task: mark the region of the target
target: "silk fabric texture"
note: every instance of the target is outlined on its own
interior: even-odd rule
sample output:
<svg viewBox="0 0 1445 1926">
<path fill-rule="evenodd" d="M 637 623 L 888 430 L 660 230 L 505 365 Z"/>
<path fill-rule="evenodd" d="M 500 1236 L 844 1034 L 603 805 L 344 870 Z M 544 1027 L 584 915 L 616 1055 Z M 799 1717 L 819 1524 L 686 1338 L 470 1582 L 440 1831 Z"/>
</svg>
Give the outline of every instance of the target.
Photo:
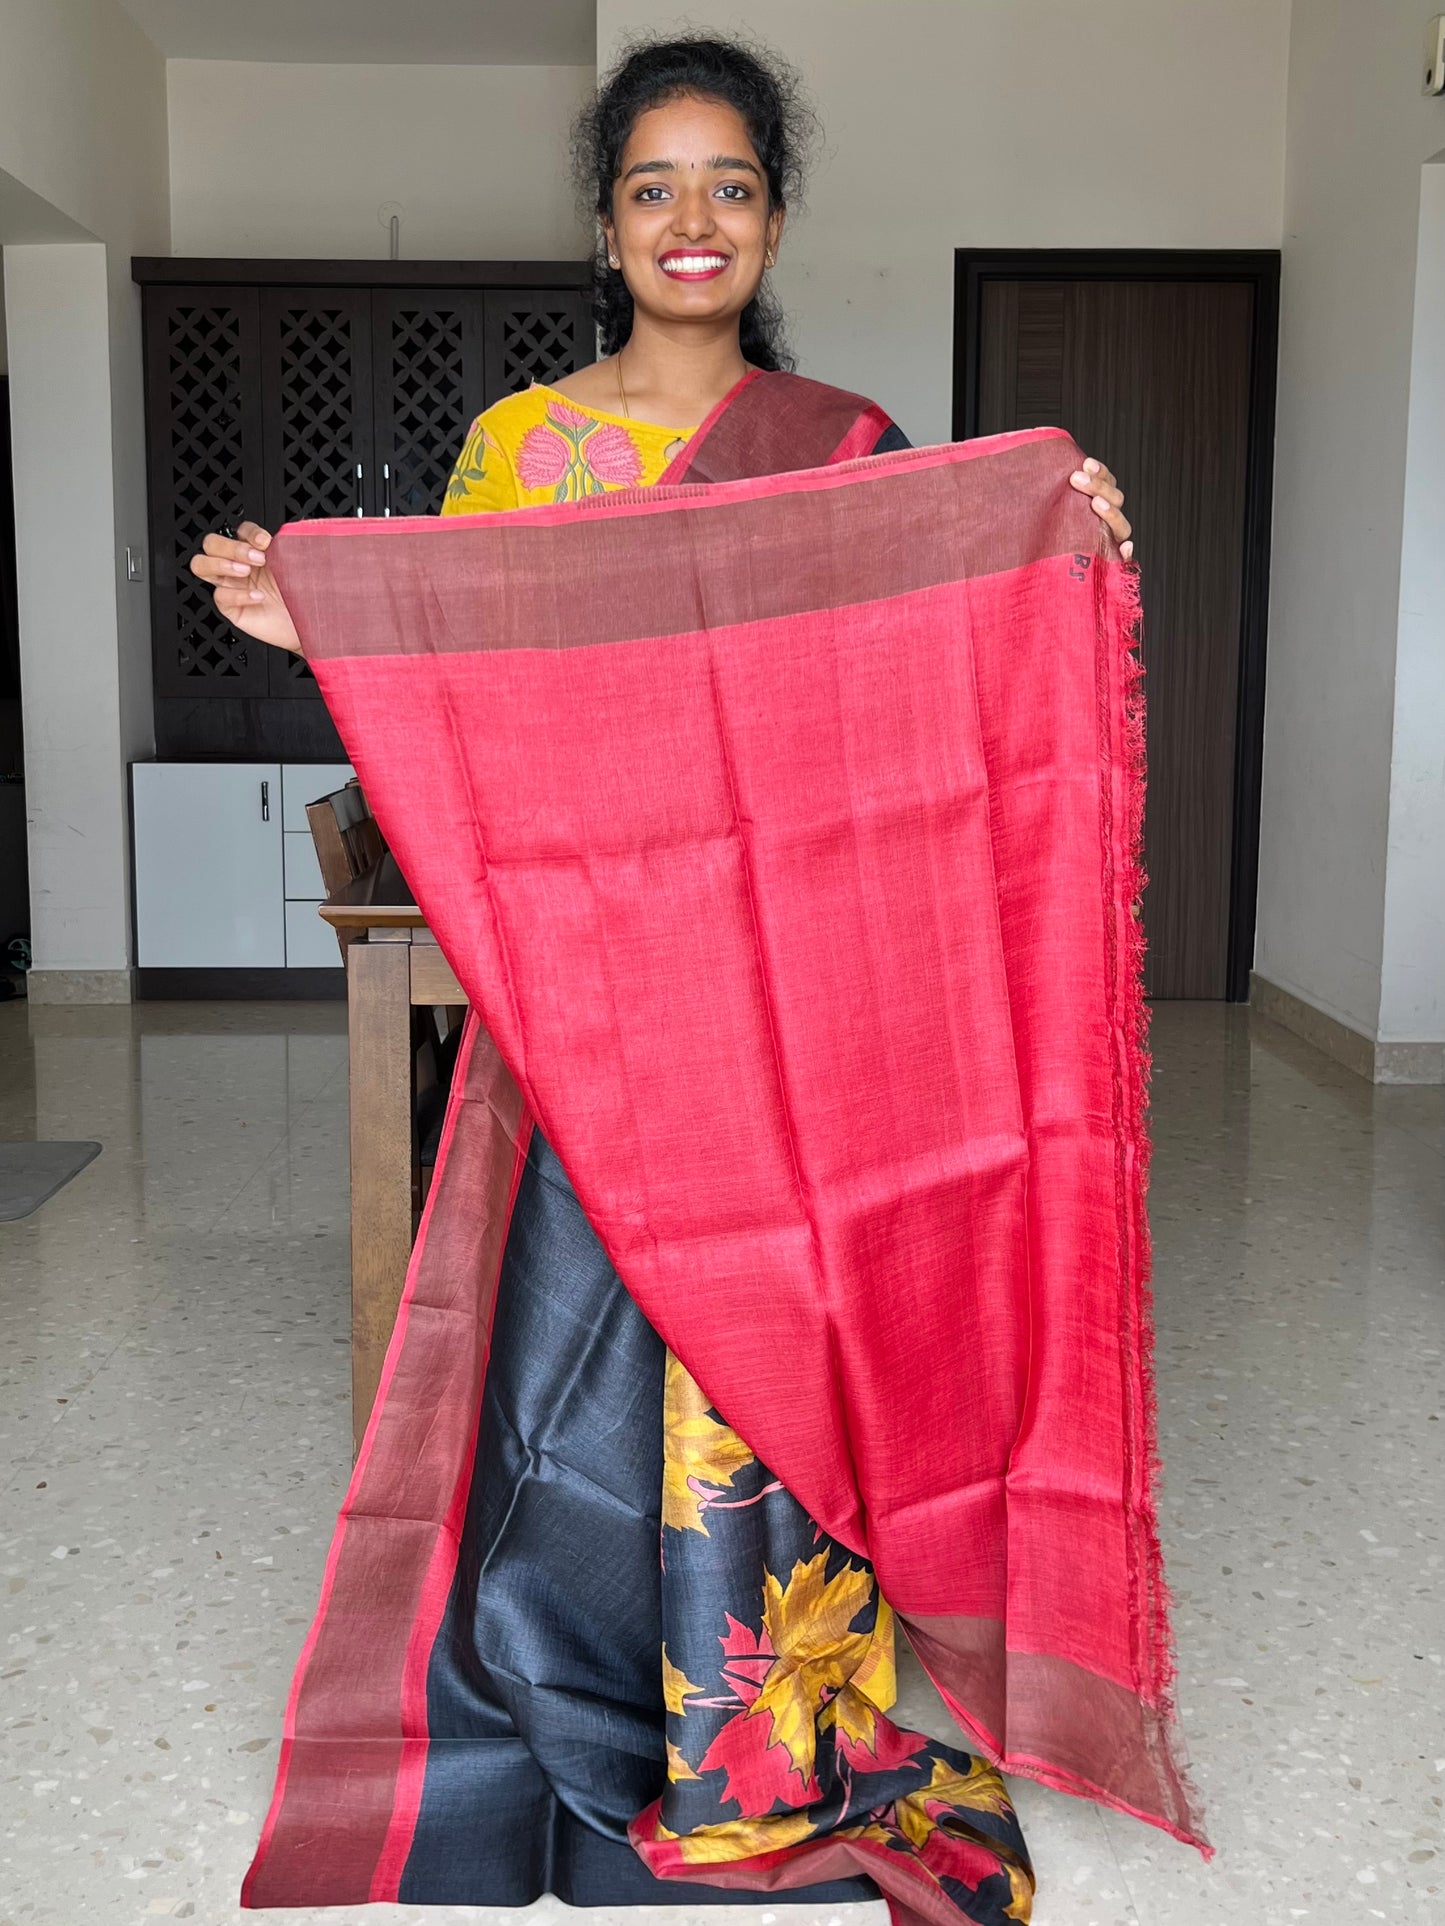
<svg viewBox="0 0 1445 1926">
<path fill-rule="evenodd" d="M 491 1305 L 533 1131 L 540 1126 L 624 1287 L 723 1421 L 838 1549 L 870 1572 L 981 1760 L 1129 1811 L 1210 1853 L 1182 1757 L 1155 1502 L 1137 851 L 1143 783 L 1133 577 L 1067 480 L 1078 451 L 1056 431 L 881 456 L 865 403 L 783 377 L 752 377 L 687 445 L 672 486 L 452 523 L 312 524 L 280 532 L 273 555 L 308 653 L 382 826 L 485 1026 L 468 1054 L 380 1399 L 334 1544 L 322 1608 L 298 1672 L 278 1793 L 250 1884 L 250 1903 L 295 1903 L 267 1886 L 339 1701 L 316 1687 L 358 1634 L 357 1601 L 389 1596 L 391 1648 L 360 1726 L 395 1757 L 390 1813 L 364 1896 L 385 1897 L 385 1867 L 405 1864 L 431 1744 L 423 1692 L 473 1479 Z M 862 1823 L 733 1862 L 726 1877 L 757 1888 L 867 1870 L 901 1917 L 946 1917 L 950 1894 Z M 717 1882 L 720 1868 L 678 1855 L 655 1871 Z M 780 438 L 822 464 L 782 473 Z"/>
</svg>

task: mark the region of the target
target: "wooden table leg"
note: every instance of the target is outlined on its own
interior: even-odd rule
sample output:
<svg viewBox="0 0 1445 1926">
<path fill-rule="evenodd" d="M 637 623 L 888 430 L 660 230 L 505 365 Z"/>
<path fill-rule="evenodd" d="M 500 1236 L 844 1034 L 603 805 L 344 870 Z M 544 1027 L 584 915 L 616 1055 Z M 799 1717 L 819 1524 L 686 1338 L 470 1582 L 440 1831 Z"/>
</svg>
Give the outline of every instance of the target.
<svg viewBox="0 0 1445 1926">
<path fill-rule="evenodd" d="M 372 1409 L 404 1282 L 412 1245 L 412 1160 L 411 1029 L 409 943 L 368 940 L 352 942 L 347 951 L 350 1077 L 353 1446 L 358 1450 Z"/>
</svg>

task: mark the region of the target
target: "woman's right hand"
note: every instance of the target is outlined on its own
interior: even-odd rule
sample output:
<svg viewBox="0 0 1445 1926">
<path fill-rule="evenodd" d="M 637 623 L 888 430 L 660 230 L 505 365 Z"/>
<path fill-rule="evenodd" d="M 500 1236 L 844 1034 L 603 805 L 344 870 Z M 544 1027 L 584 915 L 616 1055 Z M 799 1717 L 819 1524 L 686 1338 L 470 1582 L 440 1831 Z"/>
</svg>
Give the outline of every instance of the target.
<svg viewBox="0 0 1445 1926">
<path fill-rule="evenodd" d="M 299 654 L 302 645 L 274 576 L 267 565 L 265 552 L 273 539 L 269 532 L 250 521 L 241 524 L 234 539 L 215 533 L 205 535 L 201 553 L 191 558 L 191 574 L 212 587 L 215 605 L 222 617 L 243 633 L 266 644 Z"/>
</svg>

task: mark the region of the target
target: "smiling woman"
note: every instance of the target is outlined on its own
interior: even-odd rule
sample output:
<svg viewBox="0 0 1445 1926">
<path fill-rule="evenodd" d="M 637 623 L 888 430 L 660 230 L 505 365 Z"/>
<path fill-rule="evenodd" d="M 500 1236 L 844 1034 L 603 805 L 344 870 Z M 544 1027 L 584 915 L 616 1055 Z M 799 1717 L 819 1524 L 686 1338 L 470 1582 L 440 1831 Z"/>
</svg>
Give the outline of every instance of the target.
<svg viewBox="0 0 1445 1926">
<path fill-rule="evenodd" d="M 1004 1781 L 990 1759 L 895 1723 L 894 1618 L 858 1532 L 834 1537 L 727 1417 L 737 1383 L 698 1380 L 665 1343 L 609 1257 L 564 1168 L 472 1015 L 439 1169 L 385 1375 L 332 1553 L 321 1607 L 297 1671 L 275 1797 L 244 1895 L 249 1906 L 409 1902 L 519 1906 L 548 1890 L 577 1905 L 889 1897 L 896 1926 L 1027 1920 L 1033 1869 Z M 876 403 L 795 374 L 769 284 L 812 125 L 792 76 L 778 63 L 734 42 L 698 36 L 633 46 L 578 125 L 576 161 L 598 221 L 596 308 L 603 359 L 561 380 L 506 397 L 474 422 L 447 491 L 447 516 L 525 509 L 506 530 L 514 566 L 486 602 L 528 610 L 528 634 L 554 641 L 568 612 L 606 613 L 603 548 L 582 580 L 538 576 L 538 538 L 586 498 L 663 482 L 746 482 L 908 449 L 907 439 Z M 238 629 L 282 648 L 300 645 L 260 528 L 247 524 L 237 541 L 210 535 L 193 566 Z M 426 1297 L 500 1223 L 477 1300 L 476 1408 L 449 1393 Z M 586 1098 L 606 1009 L 580 983 L 562 996 L 582 1039 L 557 1065 Z M 1116 538 L 1128 537 L 1112 476 L 1093 462 L 1070 478 Z M 692 605 L 669 602 L 650 629 L 657 564 L 627 574 L 644 636 L 672 634 Z M 398 578 L 366 585 L 401 627 L 436 595 Z M 658 779 L 647 744 L 599 773 L 631 797 Z M 767 1412 L 829 1434 L 795 1385 L 779 1387 Z M 701 1301 L 724 1350 L 742 1299 L 736 1289 Z M 490 1133 L 506 1155 L 499 1193 L 468 1148 Z M 456 1439 L 455 1490 L 428 1488 L 441 1438 Z M 620 682 L 602 698 L 634 718 L 653 710 Z M 664 900 L 666 889 L 644 864 L 627 888 Z M 606 521 L 585 516 L 579 542 L 608 542 Z M 779 566 L 748 548 L 739 577 Z M 401 854 L 412 831 L 399 819 L 382 825 Z M 667 975 L 660 945 L 638 965 Z M 370 710 L 337 722 L 366 733 Z M 949 1562 L 983 1556 L 959 1542 Z"/>
<path fill-rule="evenodd" d="M 675 42 L 674 47 L 638 47 L 579 121 L 574 157 L 580 187 L 596 210 L 601 238 L 597 267 L 596 303 L 603 354 L 645 356 L 649 338 L 674 317 L 709 321 L 714 342 L 732 347 L 745 364 L 772 370 L 791 369 L 782 316 L 766 272 L 777 258 L 788 209 L 797 199 L 816 126 L 794 74 L 775 59 L 739 64 L 735 49 Z M 701 301 L 670 300 L 661 275 L 676 283 L 689 277 L 679 264 L 703 254 L 710 258 L 701 280 L 718 282 Z M 679 90 L 669 102 L 660 100 L 655 89 L 670 67 Z"/>
</svg>

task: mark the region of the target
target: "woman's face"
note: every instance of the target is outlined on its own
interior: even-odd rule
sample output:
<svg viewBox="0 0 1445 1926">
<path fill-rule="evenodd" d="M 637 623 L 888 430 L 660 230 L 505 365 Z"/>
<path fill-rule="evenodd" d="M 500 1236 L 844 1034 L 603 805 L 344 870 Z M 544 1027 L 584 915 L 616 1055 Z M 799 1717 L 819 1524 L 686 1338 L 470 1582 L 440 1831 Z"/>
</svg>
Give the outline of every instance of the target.
<svg viewBox="0 0 1445 1926">
<path fill-rule="evenodd" d="M 759 287 L 768 254 L 775 252 L 783 221 L 783 209 L 770 210 L 766 178 L 743 119 L 734 107 L 712 99 L 683 96 L 640 114 L 625 145 L 613 191 L 613 219 L 602 221 L 611 256 L 618 260 L 637 309 L 660 321 L 719 320 L 739 316 Z"/>
</svg>

